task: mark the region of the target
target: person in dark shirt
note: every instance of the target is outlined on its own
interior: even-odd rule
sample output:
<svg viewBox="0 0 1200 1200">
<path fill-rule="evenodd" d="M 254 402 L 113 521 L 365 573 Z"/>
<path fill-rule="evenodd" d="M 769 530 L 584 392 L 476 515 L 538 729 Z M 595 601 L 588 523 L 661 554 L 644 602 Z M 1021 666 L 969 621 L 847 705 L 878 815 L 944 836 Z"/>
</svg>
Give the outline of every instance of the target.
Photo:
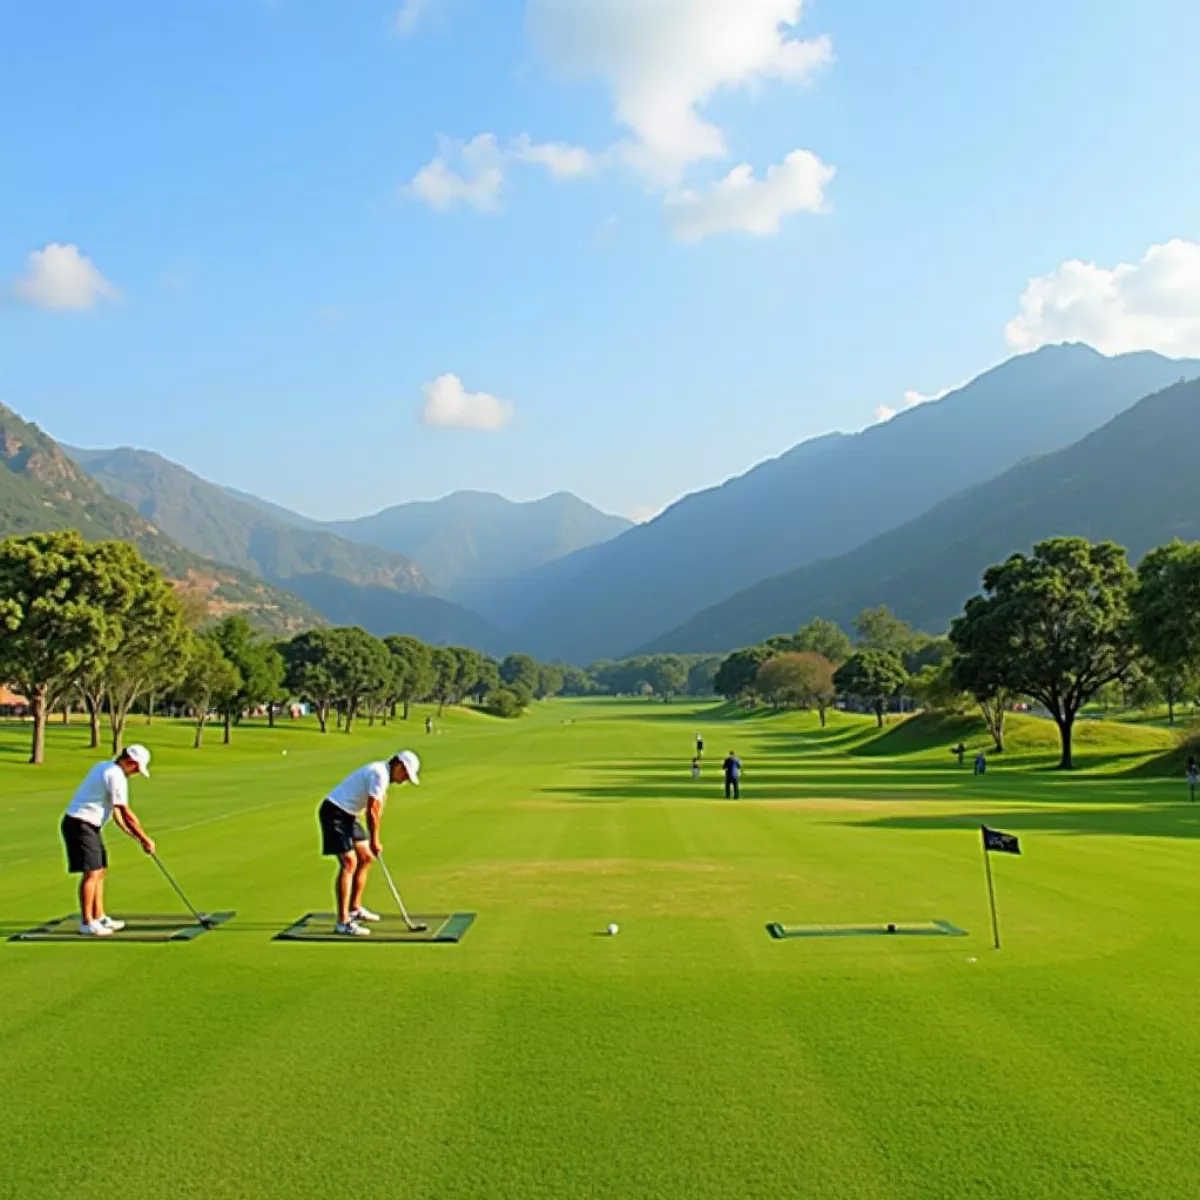
<svg viewBox="0 0 1200 1200">
<path fill-rule="evenodd" d="M 702 733 L 697 733 L 695 743 L 696 757 L 702 757 L 704 752 L 704 741 Z"/>
<path fill-rule="evenodd" d="M 725 799 L 740 799 L 740 780 L 742 772 L 742 763 L 734 751 L 730 751 L 723 763 L 723 767 L 725 786 Z"/>
</svg>

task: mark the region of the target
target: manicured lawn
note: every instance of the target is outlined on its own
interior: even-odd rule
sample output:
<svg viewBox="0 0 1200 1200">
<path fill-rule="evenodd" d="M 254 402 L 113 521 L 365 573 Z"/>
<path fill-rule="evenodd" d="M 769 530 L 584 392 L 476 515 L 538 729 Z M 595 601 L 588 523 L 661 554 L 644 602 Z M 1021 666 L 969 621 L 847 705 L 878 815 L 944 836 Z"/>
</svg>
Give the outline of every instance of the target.
<svg viewBox="0 0 1200 1200">
<path fill-rule="evenodd" d="M 1079 745 L 1084 770 L 1068 779 L 1040 769 L 1055 758 L 1038 725 L 1015 731 L 1014 753 L 980 781 L 955 767 L 940 728 L 892 727 L 880 739 L 867 720 L 836 715 L 824 732 L 809 715 L 716 716 L 702 706 L 558 701 L 515 723 L 450 713 L 432 738 L 412 726 L 323 737 L 311 726 L 238 729 L 234 745 L 191 752 L 189 730 L 163 723 L 132 729 L 154 749 L 154 779 L 134 782 L 134 801 L 167 863 L 202 908 L 237 908 L 237 921 L 187 944 L 0 946 L 0 1196 L 25 1198 L 470 1197 L 820 1197 L 1181 1197 L 1195 1194 L 1200 1126 L 1200 813 L 1181 784 L 1137 772 L 1172 746 L 1163 730 L 1093 731 Z M 270 939 L 307 910 L 329 908 L 330 868 L 316 855 L 315 804 L 341 773 L 408 740 L 425 758 L 424 786 L 394 790 L 384 834 L 390 860 L 413 911 L 475 910 L 479 919 L 458 946 L 299 945 Z M 7 934 L 72 910 L 55 827 L 67 795 L 92 758 L 80 728 L 53 728 L 46 768 L 24 766 L 26 731 L 0 726 L 0 922 Z M 766 923 L 932 920 L 964 926 L 970 937 L 772 941 Z M 111 911 L 173 911 L 179 903 L 137 848 L 112 832 Z M 978 829 L 981 819 L 1022 836 L 1024 856 L 994 859 L 1006 946 L 991 951 Z M 704 730 L 711 760 L 737 748 L 747 767 L 742 803 L 721 801 L 714 760 L 696 785 L 687 773 L 695 732 Z"/>
</svg>

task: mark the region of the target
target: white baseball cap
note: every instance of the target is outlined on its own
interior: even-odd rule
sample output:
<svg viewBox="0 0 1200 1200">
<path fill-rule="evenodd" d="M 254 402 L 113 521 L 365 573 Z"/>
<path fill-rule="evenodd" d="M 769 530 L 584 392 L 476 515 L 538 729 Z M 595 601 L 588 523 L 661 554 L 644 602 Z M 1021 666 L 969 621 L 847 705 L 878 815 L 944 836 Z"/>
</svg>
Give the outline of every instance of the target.
<svg viewBox="0 0 1200 1200">
<path fill-rule="evenodd" d="M 412 750 L 401 750 L 394 755 L 394 760 L 400 762 L 405 766 L 408 780 L 415 785 L 419 784 L 420 759 Z"/>
<path fill-rule="evenodd" d="M 145 777 L 150 778 L 149 764 L 151 759 L 150 751 L 144 746 L 140 744 L 133 744 L 124 749 L 123 756 L 136 764 L 139 774 Z"/>
</svg>

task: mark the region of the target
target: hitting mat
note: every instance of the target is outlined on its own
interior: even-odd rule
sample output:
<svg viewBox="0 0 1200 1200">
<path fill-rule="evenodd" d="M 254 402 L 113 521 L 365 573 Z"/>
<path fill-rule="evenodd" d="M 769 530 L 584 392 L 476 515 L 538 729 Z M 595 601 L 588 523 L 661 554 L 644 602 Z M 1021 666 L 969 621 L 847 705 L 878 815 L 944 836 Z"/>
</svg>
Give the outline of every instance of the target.
<svg viewBox="0 0 1200 1200">
<path fill-rule="evenodd" d="M 370 937 L 355 937 L 335 934 L 335 915 L 330 913 L 309 913 L 288 928 L 277 934 L 275 940 L 299 942 L 330 942 L 364 944 L 429 943 L 442 944 L 459 942 L 474 921 L 476 913 L 430 914 L 411 914 L 414 923 L 427 925 L 428 929 L 422 932 L 411 932 L 399 916 L 384 915 L 379 922 L 366 924 L 370 931 Z"/>
<path fill-rule="evenodd" d="M 777 939 L 879 936 L 907 936 L 912 937 L 967 936 L 969 932 L 943 920 L 918 922 L 899 922 L 872 924 L 802 924 L 786 925 L 776 922 L 767 924 L 766 928 L 771 937 Z"/>
<path fill-rule="evenodd" d="M 77 914 L 72 914 L 19 933 L 8 940 L 18 942 L 48 942 L 86 944 L 95 943 L 155 943 L 189 941 L 199 937 L 213 927 L 226 923 L 236 916 L 234 910 L 202 914 L 208 922 L 207 926 L 199 924 L 190 915 L 160 914 L 120 914 L 119 919 L 126 921 L 126 928 L 108 937 L 83 936 L 79 932 L 79 919 Z"/>
</svg>

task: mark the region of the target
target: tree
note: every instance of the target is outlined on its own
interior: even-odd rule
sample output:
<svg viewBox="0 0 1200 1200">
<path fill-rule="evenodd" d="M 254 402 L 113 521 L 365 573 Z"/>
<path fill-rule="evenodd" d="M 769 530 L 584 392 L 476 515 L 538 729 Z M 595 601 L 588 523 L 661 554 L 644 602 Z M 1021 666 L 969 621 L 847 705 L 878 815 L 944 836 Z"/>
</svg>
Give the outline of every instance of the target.
<svg viewBox="0 0 1200 1200">
<path fill-rule="evenodd" d="M 835 698 L 834 669 L 831 663 L 821 655 L 810 652 L 790 652 L 774 656 L 759 667 L 756 682 L 756 691 L 777 705 L 794 705 L 806 708 L 817 707 L 822 727 L 826 724 L 827 711 Z"/>
<path fill-rule="evenodd" d="M 507 718 L 513 718 L 521 715 L 527 703 L 519 692 L 513 688 L 507 687 L 501 687 L 489 694 L 486 704 L 487 711 L 498 717 Z"/>
<path fill-rule="evenodd" d="M 1150 663 L 1152 674 L 1166 698 L 1170 723 L 1174 725 L 1176 704 L 1183 693 L 1193 687 L 1200 670 L 1200 543 L 1189 544 L 1176 540 L 1146 554 L 1138 568 L 1138 584 L 1131 601 L 1135 632 L 1139 645 Z"/>
<path fill-rule="evenodd" d="M 65 531 L 10 538 L 0 542 L 0 677 L 19 688 L 29 699 L 34 720 L 30 762 L 37 764 L 44 762 L 46 717 L 76 685 L 86 668 L 104 661 L 119 644 L 121 628 L 119 613 L 131 604 L 138 582 L 128 569 L 138 552 L 130 545 L 118 554 L 87 543 L 77 532 Z"/>
<path fill-rule="evenodd" d="M 409 720 L 412 703 L 428 695 L 433 685 L 433 675 L 430 648 L 418 639 L 407 635 L 390 635 L 383 640 L 393 660 L 395 697 L 403 706 L 403 719 Z"/>
<path fill-rule="evenodd" d="M 1031 556 L 1017 554 L 984 572 L 983 593 L 968 602 L 964 614 L 953 622 L 950 636 L 965 663 L 961 669 L 1002 681 L 1015 693 L 1031 697 L 1046 708 L 1057 725 L 1062 745 L 1060 770 L 1074 767 L 1072 737 L 1076 716 L 1085 703 L 1105 685 L 1122 677 L 1136 658 L 1129 599 L 1134 579 L 1123 549 L 1109 542 L 1094 545 L 1081 538 L 1056 538 L 1036 545 Z"/>
<path fill-rule="evenodd" d="M 244 617 L 232 616 L 221 620 L 210 632 L 225 658 L 236 668 L 241 681 L 239 689 L 233 693 L 221 693 L 218 706 L 224 721 L 224 743 L 230 743 L 232 723 L 249 709 L 263 704 L 276 695 L 285 677 L 286 666 L 283 658 L 271 642 L 257 635 Z"/>
<path fill-rule="evenodd" d="M 835 686 L 840 693 L 856 697 L 875 713 L 880 728 L 882 728 L 888 700 L 899 692 L 907 682 L 908 676 L 898 655 L 880 649 L 865 649 L 858 652 L 839 668 L 834 677 Z"/>
<path fill-rule="evenodd" d="M 431 696 L 438 704 L 439 716 L 443 712 L 446 704 L 453 702 L 458 666 L 457 658 L 453 651 L 445 647 L 434 647 L 431 653 Z M 503 677 L 503 666 L 500 675 Z"/>
<path fill-rule="evenodd" d="M 1005 749 L 1005 720 L 1016 696 L 1015 683 L 1016 677 L 1014 660 L 987 653 L 985 626 L 966 626 L 960 629 L 956 643 L 958 654 L 945 667 L 929 669 L 947 676 L 950 686 L 970 695 L 977 705 L 993 742 L 995 753 L 1003 753 Z M 966 648 L 976 644 L 981 652 L 972 652 Z"/>
<path fill-rule="evenodd" d="M 562 694 L 570 696 L 581 696 L 590 694 L 596 690 L 596 685 L 591 675 L 585 670 L 572 664 L 555 664 L 555 669 L 560 672 L 563 678 Z"/>
<path fill-rule="evenodd" d="M 193 710 L 195 718 L 194 749 L 202 748 L 204 730 L 209 712 L 219 698 L 236 696 L 243 683 L 237 670 L 225 657 L 215 639 L 209 636 L 192 635 L 184 656 L 185 665 L 182 679 L 175 690 L 182 702 Z"/>
<path fill-rule="evenodd" d="M 673 697 L 682 693 L 687 688 L 688 674 L 687 663 L 678 655 L 663 655 L 654 657 L 649 664 L 649 682 L 655 694 L 661 697 L 668 704 Z"/>
<path fill-rule="evenodd" d="M 848 660 L 854 651 L 851 640 L 838 624 L 827 619 L 818 617 L 799 629 L 795 634 L 790 636 L 791 645 L 789 649 L 799 652 L 810 652 L 820 655 L 836 667 Z"/>
<path fill-rule="evenodd" d="M 715 692 L 714 683 L 717 672 L 721 664 L 721 659 L 717 656 L 705 656 L 692 663 L 689 669 L 686 687 L 687 694 L 694 697 L 711 695 Z"/>
<path fill-rule="evenodd" d="M 528 654 L 510 654 L 500 664 L 500 679 L 506 685 L 521 684 L 532 695 L 537 689 L 539 677 L 539 668 L 537 662 Z"/>
<path fill-rule="evenodd" d="M 564 686 L 565 678 L 562 670 L 557 665 L 547 664 L 539 667 L 538 685 L 535 694 L 536 698 L 541 699 L 549 698 L 559 694 Z"/>
<path fill-rule="evenodd" d="M 328 629 L 313 629 L 298 635 L 289 642 L 283 652 L 285 663 L 285 682 L 291 693 L 312 704 L 322 733 L 326 733 L 329 709 L 338 698 L 340 684 L 332 668 L 336 639 L 335 631 Z"/>
<path fill-rule="evenodd" d="M 359 627 L 346 627 L 331 630 L 329 668 L 333 678 L 336 697 L 345 710 L 345 733 L 352 733 L 354 719 L 364 703 L 388 690 L 394 668 L 392 657 L 387 647 L 381 640 Z"/>
<path fill-rule="evenodd" d="M 720 665 L 714 679 L 714 688 L 717 693 L 729 700 L 734 700 L 753 693 L 759 667 L 771 657 L 771 651 L 766 646 L 752 646 L 733 652 Z"/>
<path fill-rule="evenodd" d="M 454 702 L 458 702 L 473 694 L 483 680 L 484 670 L 484 655 L 468 647 L 449 647 L 456 659 L 456 667 L 454 685 Z"/>
<path fill-rule="evenodd" d="M 882 605 L 874 609 L 864 609 L 853 621 L 858 648 L 887 652 L 902 660 L 912 647 L 916 636 L 908 624 L 893 614 L 887 606 Z"/>
</svg>

